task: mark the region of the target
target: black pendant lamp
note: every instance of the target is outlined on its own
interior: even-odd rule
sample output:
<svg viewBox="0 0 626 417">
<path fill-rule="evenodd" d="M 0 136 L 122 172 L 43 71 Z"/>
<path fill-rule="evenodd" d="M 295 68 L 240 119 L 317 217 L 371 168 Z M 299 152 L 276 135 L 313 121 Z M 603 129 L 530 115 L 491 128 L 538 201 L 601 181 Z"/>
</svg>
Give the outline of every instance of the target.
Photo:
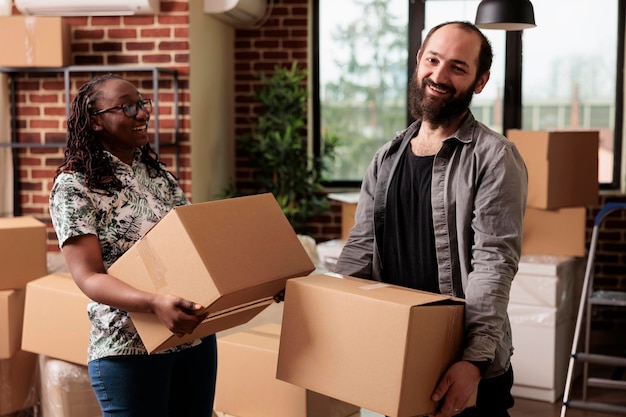
<svg viewBox="0 0 626 417">
<path fill-rule="evenodd" d="M 485 29 L 497 29 L 511 31 L 522 31 L 520 30 L 536 27 L 533 6 L 529 0 L 482 0 L 478 7 L 475 22 L 476 26 Z"/>
</svg>

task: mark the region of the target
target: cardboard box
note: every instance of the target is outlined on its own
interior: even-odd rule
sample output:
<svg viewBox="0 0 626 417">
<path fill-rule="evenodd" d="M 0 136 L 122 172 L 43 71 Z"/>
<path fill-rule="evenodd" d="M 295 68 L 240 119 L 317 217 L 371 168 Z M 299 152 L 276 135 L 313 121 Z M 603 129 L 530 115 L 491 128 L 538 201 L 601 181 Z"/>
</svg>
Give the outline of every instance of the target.
<svg viewBox="0 0 626 417">
<path fill-rule="evenodd" d="M 210 316 L 190 335 L 176 338 L 153 314 L 131 313 L 131 318 L 146 348 L 152 353 L 201 337 L 245 323 L 274 302 L 272 297 L 284 289 L 287 279 L 306 275 L 313 271 L 315 267 L 272 194 L 267 193 L 253 196 L 241 197 L 176 207 L 109 268 L 109 273 L 144 291 L 173 294 L 195 302 L 205 307 Z"/>
<path fill-rule="evenodd" d="M 0 291 L 0 360 L 11 358 L 16 352 L 20 350 L 23 318 L 25 290 L 21 289 L 19 290 L 6 290 Z"/>
<path fill-rule="evenodd" d="M 341 240 L 347 240 L 351 229 L 355 222 L 355 214 L 359 196 L 359 192 L 349 192 L 345 193 L 332 193 L 328 194 L 328 198 L 341 202 Z"/>
<path fill-rule="evenodd" d="M 511 359 L 515 377 L 514 385 L 512 391 L 514 396 L 549 402 L 555 402 L 563 394 L 568 364 L 572 345 L 575 319 L 571 312 L 570 305 L 559 308 L 509 304 L 508 311 L 511 323 L 514 348 L 514 353 Z"/>
<path fill-rule="evenodd" d="M 38 360 L 40 376 L 40 393 L 41 415 L 47 417 L 101 417 L 102 415 L 100 407 L 92 387 L 87 366 L 80 365 L 48 357 L 44 355 L 39 355 Z"/>
<path fill-rule="evenodd" d="M 21 289 L 25 287 L 27 282 L 47 274 L 47 268 L 46 227 L 44 223 L 30 216 L 0 218 L 0 290 L 11 289 Z"/>
<path fill-rule="evenodd" d="M 276 379 L 276 374 L 281 324 L 270 323 L 241 332 L 218 337 L 219 364 L 218 369 L 215 400 L 215 409 L 232 416 L 259 417 L 347 417 L 360 411 L 359 407 L 339 401 Z"/>
<path fill-rule="evenodd" d="M 90 331 L 91 327 L 87 312 L 87 306 L 90 300 L 78 287 L 73 280 L 70 274 L 51 274 L 28 283 L 26 290 L 22 339 L 22 346 L 23 350 L 48 356 L 81 365 L 86 365 Z"/>
<path fill-rule="evenodd" d="M 598 165 L 599 131 L 531 131 L 512 129 L 507 132 L 507 138 L 515 143 L 527 166 L 529 179 L 527 203 L 529 207 L 544 209 L 553 209 L 593 205 L 598 204 L 599 194 Z"/>
<path fill-rule="evenodd" d="M 587 245 L 586 238 L 586 207 L 567 208 L 556 210 L 544 210 L 527 207 L 524 219 L 523 230 L 522 255 L 543 255 L 585 257 Z"/>
<path fill-rule="evenodd" d="M 278 363 L 277 378 L 296 385 L 388 416 L 405 417 L 431 414 L 438 405 L 429 398 L 443 374 L 461 355 L 464 337 L 464 303 L 461 299 L 330 273 L 292 279 L 287 282 Z"/>
<path fill-rule="evenodd" d="M 549 307 L 559 307 L 569 299 L 576 298 L 584 276 L 584 265 L 582 258 L 540 255 L 525 255 L 520 258 L 519 268 L 512 283 L 509 300 L 512 304 L 531 305 Z"/>
<path fill-rule="evenodd" d="M 28 409 L 34 406 L 36 402 L 37 378 L 36 368 L 37 362 L 37 355 L 28 352 L 18 351 L 12 358 L 0 360 L 0 415 L 4 415 Z"/>
<path fill-rule="evenodd" d="M 71 38 L 70 27 L 62 17 L 20 16 L 1 16 L 0 21 L 0 40 L 2 40 L 3 47 L 0 53 L 0 66 L 9 67 L 63 67 L 71 64 Z"/>
</svg>

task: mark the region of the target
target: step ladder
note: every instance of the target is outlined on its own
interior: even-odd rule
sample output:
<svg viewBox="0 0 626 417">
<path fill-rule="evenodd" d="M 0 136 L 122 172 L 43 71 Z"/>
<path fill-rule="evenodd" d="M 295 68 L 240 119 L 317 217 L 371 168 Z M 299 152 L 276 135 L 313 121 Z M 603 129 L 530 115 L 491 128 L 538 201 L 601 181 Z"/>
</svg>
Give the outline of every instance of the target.
<svg viewBox="0 0 626 417">
<path fill-rule="evenodd" d="M 594 289 L 594 277 L 596 248 L 600 229 L 604 221 L 612 213 L 622 210 L 626 211 L 626 203 L 607 203 L 596 216 L 594 222 L 576 323 L 563 398 L 563 402 L 560 416 L 565 417 L 567 409 L 576 409 L 604 413 L 626 415 L 626 401 L 621 404 L 588 401 L 588 388 L 592 387 L 606 389 L 626 391 L 626 381 L 621 380 L 621 376 L 626 368 L 626 350 L 624 356 L 616 356 L 594 353 L 590 352 L 592 309 L 597 306 L 605 306 L 626 307 L 626 291 L 605 291 Z M 575 367 L 579 361 L 583 365 L 582 382 L 582 394 L 581 399 L 570 399 L 572 381 Z M 609 366 L 616 369 L 611 378 L 589 378 L 589 365 Z M 585 323 L 584 346 L 581 352 L 578 347 L 583 323 Z"/>
</svg>

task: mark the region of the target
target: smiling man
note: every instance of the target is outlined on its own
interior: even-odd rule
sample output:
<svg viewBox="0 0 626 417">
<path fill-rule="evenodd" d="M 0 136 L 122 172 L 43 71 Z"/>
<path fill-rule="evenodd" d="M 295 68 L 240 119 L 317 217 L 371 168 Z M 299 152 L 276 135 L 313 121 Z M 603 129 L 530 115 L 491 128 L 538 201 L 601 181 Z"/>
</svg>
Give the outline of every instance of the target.
<svg viewBox="0 0 626 417">
<path fill-rule="evenodd" d="M 363 179 L 354 225 L 336 266 L 335 272 L 463 298 L 466 302 L 465 327 L 465 345 L 460 360 L 450 367 L 433 393 L 433 399 L 440 404 L 436 417 L 454 415 L 504 417 L 513 405 L 511 390 L 513 375 L 510 360 L 513 348 L 507 309 L 511 282 L 518 268 L 522 238 L 522 226 L 527 194 L 527 172 L 523 160 L 512 142 L 475 120 L 469 108 L 473 95 L 481 92 L 489 79 L 492 51 L 489 41 L 475 26 L 467 22 L 447 22 L 433 28 L 426 37 L 417 55 L 417 67 L 410 86 L 410 106 L 416 121 L 377 151 Z M 465 408 L 469 398 L 478 387 L 477 407 Z"/>
</svg>

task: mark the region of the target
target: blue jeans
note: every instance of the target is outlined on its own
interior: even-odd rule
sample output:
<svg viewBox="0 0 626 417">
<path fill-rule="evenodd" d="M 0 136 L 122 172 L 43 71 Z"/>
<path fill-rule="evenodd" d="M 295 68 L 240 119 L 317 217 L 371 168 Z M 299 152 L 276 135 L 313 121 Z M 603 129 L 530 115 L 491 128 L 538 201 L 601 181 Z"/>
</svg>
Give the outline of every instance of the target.
<svg viewBox="0 0 626 417">
<path fill-rule="evenodd" d="M 88 367 L 91 383 L 102 410 L 102 417 L 212 417 L 217 365 L 217 351 L 215 334 L 203 339 L 201 345 L 178 352 L 166 354 L 114 356 L 90 361 Z"/>
</svg>

